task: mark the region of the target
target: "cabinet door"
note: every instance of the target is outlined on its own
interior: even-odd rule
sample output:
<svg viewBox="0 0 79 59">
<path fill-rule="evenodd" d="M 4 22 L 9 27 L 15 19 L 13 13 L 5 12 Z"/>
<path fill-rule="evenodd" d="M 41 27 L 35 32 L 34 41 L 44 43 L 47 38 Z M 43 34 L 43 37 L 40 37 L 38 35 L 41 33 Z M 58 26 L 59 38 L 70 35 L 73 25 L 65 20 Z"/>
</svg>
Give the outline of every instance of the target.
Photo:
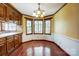
<svg viewBox="0 0 79 59">
<path fill-rule="evenodd" d="M 3 19 L 5 20 L 5 8 L 4 4 L 0 3 L 0 20 L 4 20 Z"/>
<path fill-rule="evenodd" d="M 22 42 L 22 34 L 18 34 L 19 36 L 19 44 L 23 43 Z"/>
<path fill-rule="evenodd" d="M 14 41 L 13 36 L 9 36 L 8 38 L 7 36 L 7 52 L 8 54 L 12 52 L 14 49 Z"/>
<path fill-rule="evenodd" d="M 14 20 L 14 13 L 13 9 L 8 6 L 7 7 L 7 20 Z"/>
<path fill-rule="evenodd" d="M 14 19 L 15 17 L 15 22 L 16 20 L 18 25 L 19 24 L 20 26 L 21 22 L 22 15 L 16 11 L 15 11 L 14 15 L 15 13 Z"/>
<path fill-rule="evenodd" d="M 0 38 L 0 56 L 5 55 L 6 55 L 6 42 L 5 38 Z"/>
<path fill-rule="evenodd" d="M 20 34 L 16 34 L 18 35 L 15 35 L 15 47 L 17 47 L 22 43 L 22 39 Z"/>
<path fill-rule="evenodd" d="M 23 15 L 19 14 L 19 25 L 22 25 L 22 16 Z"/>
<path fill-rule="evenodd" d="M 15 47 L 18 47 L 19 45 L 19 39 L 18 35 L 16 35 L 14 36 L 15 42 Z"/>
</svg>

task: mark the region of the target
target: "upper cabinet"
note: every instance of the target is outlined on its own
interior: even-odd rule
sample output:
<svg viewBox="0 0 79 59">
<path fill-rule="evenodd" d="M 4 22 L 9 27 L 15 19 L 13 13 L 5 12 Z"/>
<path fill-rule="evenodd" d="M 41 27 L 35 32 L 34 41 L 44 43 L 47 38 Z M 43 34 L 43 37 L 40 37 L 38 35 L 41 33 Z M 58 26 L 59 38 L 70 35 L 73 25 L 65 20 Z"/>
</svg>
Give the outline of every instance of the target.
<svg viewBox="0 0 79 59">
<path fill-rule="evenodd" d="M 5 20 L 6 13 L 6 9 L 4 4 L 0 3 L 0 20 Z"/>
<path fill-rule="evenodd" d="M 5 21 L 11 21 L 9 20 L 13 21 L 17 21 L 17 24 L 21 24 L 21 20 L 22 14 L 14 8 L 14 7 L 7 3 L 0 3 L 0 20 L 1 22 L 4 18 Z"/>
<path fill-rule="evenodd" d="M 12 8 L 8 6 L 7 7 L 7 15 L 6 20 L 14 20 L 14 13 Z"/>
<path fill-rule="evenodd" d="M 17 21 L 17 24 L 21 25 L 21 20 L 22 16 L 19 12 L 18 14 L 15 10 L 14 14 L 15 16 L 14 15 L 14 20 Z"/>
</svg>

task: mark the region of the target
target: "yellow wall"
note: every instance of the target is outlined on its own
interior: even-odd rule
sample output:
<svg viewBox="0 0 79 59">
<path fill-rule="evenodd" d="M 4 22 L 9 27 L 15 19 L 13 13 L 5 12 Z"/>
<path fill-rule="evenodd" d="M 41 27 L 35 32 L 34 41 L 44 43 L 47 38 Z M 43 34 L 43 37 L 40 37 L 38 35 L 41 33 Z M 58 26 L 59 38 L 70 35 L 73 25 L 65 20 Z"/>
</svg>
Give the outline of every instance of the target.
<svg viewBox="0 0 79 59">
<path fill-rule="evenodd" d="M 26 20 L 24 14 L 22 17 L 22 27 L 23 29 L 22 30 L 25 35 L 26 33 Z"/>
<path fill-rule="evenodd" d="M 77 4 L 68 4 L 66 5 L 59 11 L 54 15 L 54 32 L 57 33 L 66 35 L 73 38 L 79 39 L 79 4 L 75 3 Z"/>
<path fill-rule="evenodd" d="M 51 33 L 54 33 L 54 19 L 52 17 L 51 22 Z"/>
</svg>

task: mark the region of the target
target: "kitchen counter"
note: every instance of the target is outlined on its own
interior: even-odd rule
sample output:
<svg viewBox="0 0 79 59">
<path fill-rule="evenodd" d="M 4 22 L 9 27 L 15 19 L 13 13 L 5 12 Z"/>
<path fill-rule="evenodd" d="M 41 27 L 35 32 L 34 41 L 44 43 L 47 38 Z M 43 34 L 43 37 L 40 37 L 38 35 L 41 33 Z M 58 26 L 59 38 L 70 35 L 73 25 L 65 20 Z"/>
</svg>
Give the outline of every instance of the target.
<svg viewBox="0 0 79 59">
<path fill-rule="evenodd" d="M 0 32 L 0 38 L 6 37 L 9 36 L 21 33 L 23 32 Z"/>
<path fill-rule="evenodd" d="M 8 56 L 9 55 L 17 48 L 22 44 L 22 32 L 16 32 L 12 31 L 14 32 L 10 31 L 4 31 L 6 32 L 2 31 L 4 32 L 0 32 L 0 56 Z"/>
</svg>

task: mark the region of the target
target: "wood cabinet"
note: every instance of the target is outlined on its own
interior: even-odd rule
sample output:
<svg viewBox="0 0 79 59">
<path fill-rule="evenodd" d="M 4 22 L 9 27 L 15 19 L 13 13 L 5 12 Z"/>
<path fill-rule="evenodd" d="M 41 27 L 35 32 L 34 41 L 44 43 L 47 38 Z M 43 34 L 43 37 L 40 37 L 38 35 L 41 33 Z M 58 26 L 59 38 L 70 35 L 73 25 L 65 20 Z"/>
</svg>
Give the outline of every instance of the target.
<svg viewBox="0 0 79 59">
<path fill-rule="evenodd" d="M 15 49 L 18 45 L 19 47 L 19 36 L 17 35 L 14 36 L 15 42 Z"/>
<path fill-rule="evenodd" d="M 22 34 L 15 34 L 17 35 L 12 35 L 7 37 L 1 38 L 0 39 L 0 56 L 10 55 L 9 54 L 11 53 L 17 48 L 21 45 L 22 41 Z"/>
<path fill-rule="evenodd" d="M 15 47 L 19 46 L 18 45 L 18 35 L 15 35 L 14 37 L 15 41 L 14 39 L 15 43 Z"/>
<path fill-rule="evenodd" d="M 23 43 L 22 42 L 22 34 L 18 34 L 19 40 L 19 44 Z"/>
<path fill-rule="evenodd" d="M 16 21 L 14 20 L 18 21 L 18 24 L 22 24 L 21 23 L 22 14 L 14 8 L 14 7 L 7 3 L 0 3 L 0 21 L 5 20 L 9 21 L 8 20 L 12 21 Z"/>
<path fill-rule="evenodd" d="M 0 3 L 0 20 L 5 20 L 5 15 L 6 17 L 5 13 L 6 15 L 6 9 L 4 4 Z"/>
<path fill-rule="evenodd" d="M 8 38 L 7 36 L 7 52 L 8 54 L 14 50 L 14 41 L 13 36 L 9 36 Z"/>
<path fill-rule="evenodd" d="M 0 56 L 5 55 L 6 55 L 6 38 L 0 38 Z"/>
<path fill-rule="evenodd" d="M 15 35 L 14 37 L 15 41 L 14 39 L 15 43 L 15 48 L 19 46 L 22 42 L 22 34 L 17 34 L 19 35 Z"/>
<path fill-rule="evenodd" d="M 15 14 L 14 18 L 16 22 L 17 20 L 17 24 L 20 25 L 22 24 L 21 17 L 22 19 L 22 15 L 18 13 L 15 11 L 14 15 Z"/>
<path fill-rule="evenodd" d="M 9 20 L 13 21 L 14 19 L 14 11 L 11 7 L 7 6 L 7 18 L 6 16 L 7 20 Z"/>
</svg>

